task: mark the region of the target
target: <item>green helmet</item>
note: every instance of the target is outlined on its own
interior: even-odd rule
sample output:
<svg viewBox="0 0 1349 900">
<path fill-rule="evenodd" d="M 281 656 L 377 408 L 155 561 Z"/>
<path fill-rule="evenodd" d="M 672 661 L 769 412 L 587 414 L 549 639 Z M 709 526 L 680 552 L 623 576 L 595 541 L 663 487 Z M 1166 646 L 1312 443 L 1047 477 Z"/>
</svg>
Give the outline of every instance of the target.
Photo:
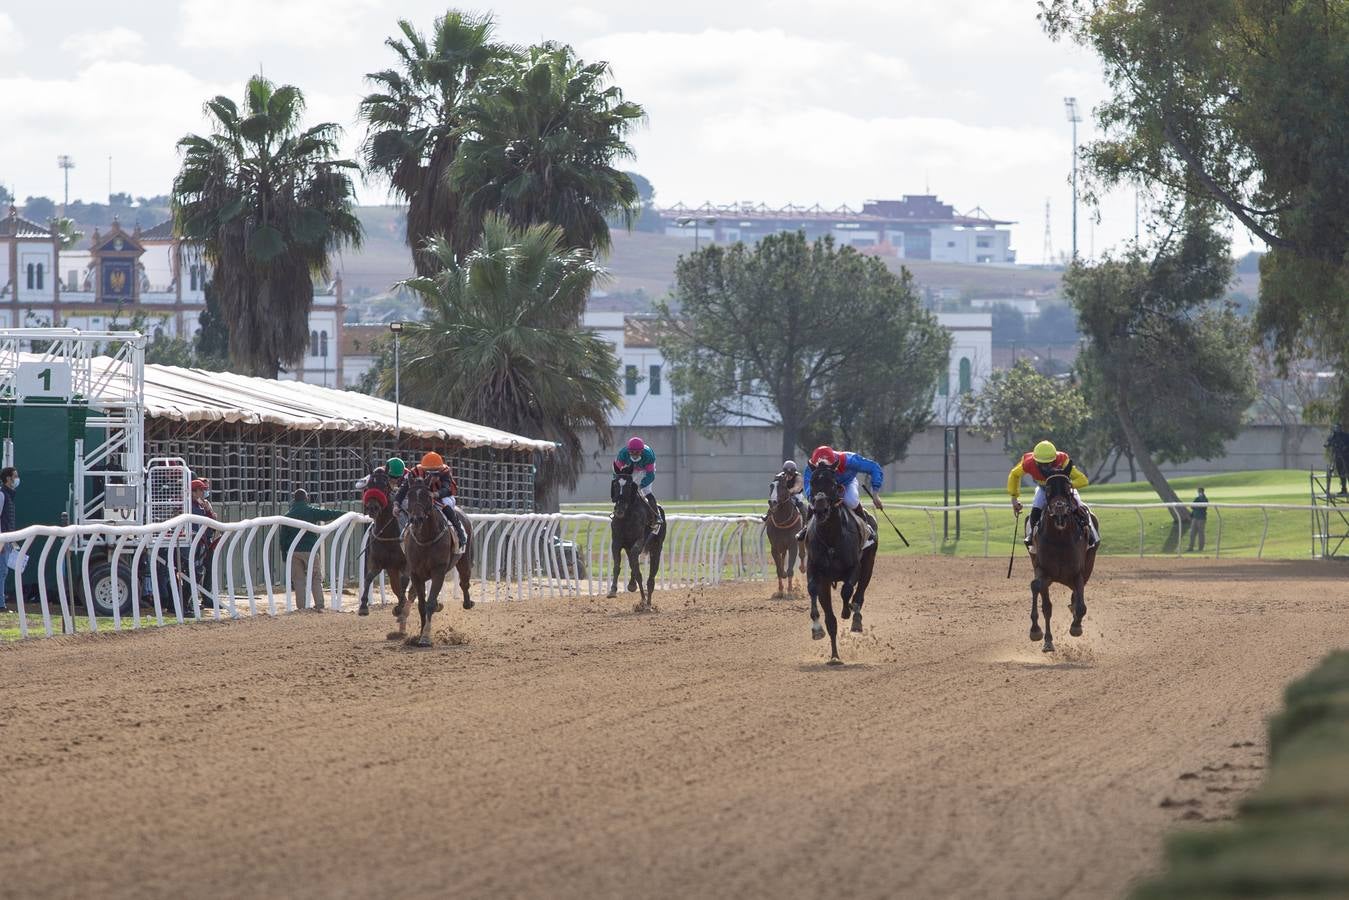
<svg viewBox="0 0 1349 900">
<path fill-rule="evenodd" d="M 390 476 L 397 478 L 402 477 L 405 472 L 405 466 L 404 462 L 401 458 L 393 457 L 388 460 L 386 464 L 386 468 Z"/>
</svg>

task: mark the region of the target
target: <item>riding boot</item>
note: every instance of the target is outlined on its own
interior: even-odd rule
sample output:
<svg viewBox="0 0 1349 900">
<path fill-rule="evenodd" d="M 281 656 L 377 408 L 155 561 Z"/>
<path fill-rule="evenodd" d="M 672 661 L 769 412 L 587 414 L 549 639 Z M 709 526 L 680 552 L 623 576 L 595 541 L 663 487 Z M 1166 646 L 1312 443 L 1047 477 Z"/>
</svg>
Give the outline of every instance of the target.
<svg viewBox="0 0 1349 900">
<path fill-rule="evenodd" d="M 653 494 L 645 495 L 650 514 L 650 532 L 654 535 L 658 533 L 662 524 L 660 510 L 656 499 Z"/>
<path fill-rule="evenodd" d="M 1032 508 L 1028 521 L 1027 531 L 1024 541 L 1025 546 L 1034 554 L 1034 541 L 1043 511 L 1038 508 Z"/>
</svg>

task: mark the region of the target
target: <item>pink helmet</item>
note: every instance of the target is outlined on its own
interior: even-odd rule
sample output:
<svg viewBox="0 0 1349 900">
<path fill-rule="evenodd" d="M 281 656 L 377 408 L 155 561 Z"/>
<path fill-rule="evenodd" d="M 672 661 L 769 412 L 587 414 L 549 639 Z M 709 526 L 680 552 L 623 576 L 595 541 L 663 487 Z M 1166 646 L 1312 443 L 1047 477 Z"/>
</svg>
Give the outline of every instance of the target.
<svg viewBox="0 0 1349 900">
<path fill-rule="evenodd" d="M 630 454 L 640 454 L 645 450 L 646 446 L 643 440 L 638 437 L 632 437 L 627 443 L 626 447 Z"/>
</svg>

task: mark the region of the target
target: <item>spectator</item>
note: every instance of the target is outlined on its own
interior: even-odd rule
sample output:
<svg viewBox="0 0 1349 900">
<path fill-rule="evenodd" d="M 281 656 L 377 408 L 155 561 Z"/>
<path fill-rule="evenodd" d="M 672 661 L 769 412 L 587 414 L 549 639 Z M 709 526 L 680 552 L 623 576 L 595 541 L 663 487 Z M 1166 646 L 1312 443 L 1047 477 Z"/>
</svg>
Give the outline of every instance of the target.
<svg viewBox="0 0 1349 900">
<path fill-rule="evenodd" d="M 1349 473 L 1349 432 L 1345 431 L 1340 423 L 1336 423 L 1325 445 L 1330 457 L 1331 467 L 1328 475 L 1326 488 L 1328 495 L 1331 489 L 1330 481 L 1333 476 L 1338 474 L 1341 487 L 1339 494 L 1343 496 L 1349 493 L 1346 487 L 1346 477 Z"/>
<path fill-rule="evenodd" d="M 0 533 L 8 533 L 17 530 L 16 523 L 15 492 L 20 482 L 18 471 L 15 467 L 10 466 L 0 469 Z M 5 610 L 10 589 L 9 582 L 9 558 L 10 548 L 8 544 L 0 543 L 0 612 Z"/>
<path fill-rule="evenodd" d="M 1198 551 L 1202 553 L 1205 547 L 1205 536 L 1208 498 L 1205 493 L 1204 488 L 1200 487 L 1193 502 L 1195 505 L 1191 509 L 1189 552 L 1194 552 L 1196 548 L 1196 539 L 1198 544 Z"/>
<path fill-rule="evenodd" d="M 288 552 L 298 532 L 300 536 L 290 563 L 291 581 L 295 599 L 294 605 L 297 610 L 307 608 L 306 578 L 311 558 L 315 553 L 318 534 L 291 527 L 283 527 L 280 531 L 282 553 Z M 292 519 L 315 524 L 331 521 L 343 515 L 343 511 L 333 510 L 312 506 L 308 501 L 307 491 L 301 488 L 294 491 L 292 503 L 285 515 Z M 324 599 L 322 589 L 322 572 L 323 560 L 321 549 L 313 561 L 312 580 L 308 587 L 314 598 L 314 609 L 324 609 Z"/>
</svg>

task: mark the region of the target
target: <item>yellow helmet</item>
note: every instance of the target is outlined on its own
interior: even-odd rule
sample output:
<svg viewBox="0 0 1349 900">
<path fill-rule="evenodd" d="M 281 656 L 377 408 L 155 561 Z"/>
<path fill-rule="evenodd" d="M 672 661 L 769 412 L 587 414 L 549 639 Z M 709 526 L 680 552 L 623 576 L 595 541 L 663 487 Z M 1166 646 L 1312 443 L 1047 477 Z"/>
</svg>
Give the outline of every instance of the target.
<svg viewBox="0 0 1349 900">
<path fill-rule="evenodd" d="M 1051 441 L 1043 440 L 1036 445 L 1033 451 L 1033 458 L 1038 463 L 1047 465 L 1054 462 L 1059 452 Z"/>
</svg>

